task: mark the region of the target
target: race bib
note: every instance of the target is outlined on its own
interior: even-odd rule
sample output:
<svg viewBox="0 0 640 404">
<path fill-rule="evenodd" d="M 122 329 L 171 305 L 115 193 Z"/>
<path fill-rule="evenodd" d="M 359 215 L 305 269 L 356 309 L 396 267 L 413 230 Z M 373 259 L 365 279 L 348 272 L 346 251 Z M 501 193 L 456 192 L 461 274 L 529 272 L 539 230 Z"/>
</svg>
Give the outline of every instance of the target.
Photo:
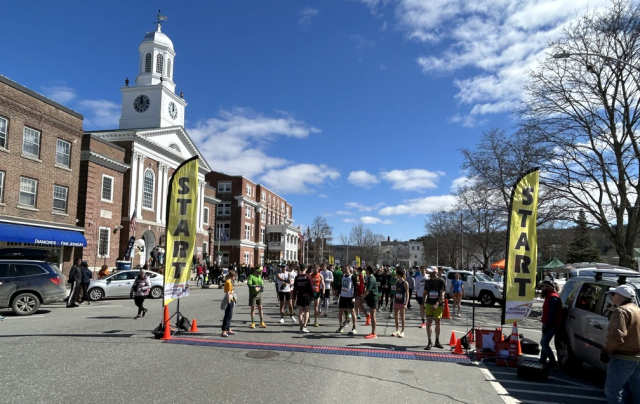
<svg viewBox="0 0 640 404">
<path fill-rule="evenodd" d="M 429 291 L 429 295 L 428 293 L 429 299 L 437 299 L 438 297 L 438 292 L 436 291 Z"/>
<path fill-rule="evenodd" d="M 396 299 L 401 299 L 403 298 L 403 294 L 398 293 L 395 295 Z"/>
</svg>

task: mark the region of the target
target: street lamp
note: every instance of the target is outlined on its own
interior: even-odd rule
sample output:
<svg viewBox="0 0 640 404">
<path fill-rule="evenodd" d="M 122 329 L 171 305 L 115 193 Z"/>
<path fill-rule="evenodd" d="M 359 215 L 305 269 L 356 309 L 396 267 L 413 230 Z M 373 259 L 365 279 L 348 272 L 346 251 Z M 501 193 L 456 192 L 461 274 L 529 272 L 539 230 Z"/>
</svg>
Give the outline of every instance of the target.
<svg viewBox="0 0 640 404">
<path fill-rule="evenodd" d="M 214 230 L 210 225 L 207 230 L 208 236 L 208 250 L 207 252 L 208 256 L 210 262 L 211 260 L 212 242 L 212 235 Z"/>
</svg>

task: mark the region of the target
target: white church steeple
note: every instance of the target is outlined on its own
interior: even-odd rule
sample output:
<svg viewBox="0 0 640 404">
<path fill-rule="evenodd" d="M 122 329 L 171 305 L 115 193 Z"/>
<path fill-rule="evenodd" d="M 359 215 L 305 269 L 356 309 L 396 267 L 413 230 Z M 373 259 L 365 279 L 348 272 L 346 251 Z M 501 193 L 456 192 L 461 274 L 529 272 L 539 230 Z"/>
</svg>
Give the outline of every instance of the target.
<svg viewBox="0 0 640 404">
<path fill-rule="evenodd" d="M 120 120 L 119 129 L 148 128 L 178 126 L 184 126 L 184 114 L 186 103 L 183 98 L 175 95 L 174 70 L 174 61 L 176 54 L 173 47 L 173 43 L 161 30 L 161 25 L 167 18 L 158 14 L 155 31 L 148 32 L 144 37 L 139 47 L 140 57 L 138 75 L 135 80 L 136 87 L 130 87 L 126 85 L 120 89 L 122 93 L 122 114 Z"/>
</svg>

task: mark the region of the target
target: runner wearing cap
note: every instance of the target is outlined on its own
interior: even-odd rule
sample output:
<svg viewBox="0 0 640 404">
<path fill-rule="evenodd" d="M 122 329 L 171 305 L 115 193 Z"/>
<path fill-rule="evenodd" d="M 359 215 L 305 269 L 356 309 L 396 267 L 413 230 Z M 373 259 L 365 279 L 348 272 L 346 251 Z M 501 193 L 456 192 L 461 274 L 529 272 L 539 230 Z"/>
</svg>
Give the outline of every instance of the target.
<svg viewBox="0 0 640 404">
<path fill-rule="evenodd" d="M 397 281 L 395 287 L 395 292 L 393 296 L 393 305 L 396 331 L 390 335 L 404 338 L 405 324 L 406 326 L 405 315 L 405 311 L 407 307 L 409 292 L 409 285 L 405 278 L 405 271 L 400 267 L 396 272 L 396 277 Z M 399 331 L 400 322 L 403 330 Z"/>
<path fill-rule="evenodd" d="M 427 325 L 426 325 L 428 340 L 428 344 L 425 348 L 425 350 L 430 350 L 433 346 L 442 349 L 443 347 L 439 341 L 441 319 L 443 314 L 446 284 L 444 280 L 438 276 L 437 271 L 431 270 L 429 273 L 429 278 L 425 283 L 424 293 L 425 301 L 425 312 L 427 320 Z M 431 341 L 432 333 L 432 324 L 435 319 L 435 332 L 436 336 L 435 341 L 435 345 L 433 345 Z"/>
<path fill-rule="evenodd" d="M 320 312 L 319 305 L 320 299 L 324 291 L 324 279 L 322 275 L 318 271 L 318 266 L 314 264 L 311 275 L 309 275 L 312 287 L 313 292 L 314 314 L 314 327 L 318 327 L 318 317 Z"/>
<path fill-rule="evenodd" d="M 376 329 L 376 313 L 378 294 L 377 283 L 372 266 L 367 266 L 366 271 L 367 275 L 365 283 L 365 290 L 361 298 L 365 301 L 369 310 L 369 314 L 368 318 L 370 322 L 372 328 L 371 333 L 365 336 L 366 339 L 370 339 L 377 338 Z"/>
<path fill-rule="evenodd" d="M 258 311 L 260 318 L 260 327 L 265 328 L 267 327 L 263 320 L 262 297 L 263 287 L 263 283 L 262 272 L 260 267 L 255 267 L 253 273 L 249 275 L 247 282 L 249 290 L 249 300 L 251 320 L 250 328 L 254 329 L 255 327 L 254 318 L 256 305 L 258 307 Z"/>
</svg>

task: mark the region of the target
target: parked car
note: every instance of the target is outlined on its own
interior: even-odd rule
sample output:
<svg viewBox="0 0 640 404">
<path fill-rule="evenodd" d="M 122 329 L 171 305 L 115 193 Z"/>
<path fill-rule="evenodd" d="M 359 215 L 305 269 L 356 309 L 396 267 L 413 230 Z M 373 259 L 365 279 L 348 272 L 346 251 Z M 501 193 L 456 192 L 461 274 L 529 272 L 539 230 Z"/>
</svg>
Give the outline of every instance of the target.
<svg viewBox="0 0 640 404">
<path fill-rule="evenodd" d="M 473 293 L 473 281 L 475 278 L 475 294 L 474 298 L 480 301 L 481 306 L 493 306 L 496 301 L 501 302 L 503 298 L 503 284 L 498 282 L 494 282 L 493 279 L 480 272 L 477 272 L 474 277 L 470 271 L 450 270 L 446 272 L 447 283 L 446 288 L 446 293 L 448 297 L 451 286 L 451 281 L 455 279 L 455 275 L 456 273 L 460 274 L 460 279 L 464 281 L 464 293 L 463 298 L 471 298 Z"/>
<path fill-rule="evenodd" d="M 572 290 L 563 302 L 563 328 L 555 335 L 555 344 L 560 368 L 564 370 L 574 370 L 579 369 L 584 361 L 599 369 L 606 370 L 607 365 L 600 360 L 600 351 L 606 340 L 607 329 L 609 321 L 608 316 L 611 305 L 611 295 L 606 293 L 611 288 L 618 286 L 620 282 L 625 282 L 634 287 L 637 294 L 640 294 L 640 277 L 630 277 L 624 280 L 612 277 L 595 276 L 591 278 L 580 278 L 574 282 L 570 277 L 565 288 L 572 286 Z"/>
<path fill-rule="evenodd" d="M 55 264 L 43 260 L 25 259 L 29 256 L 22 256 L 18 253 L 9 258 L 5 255 L 0 254 L 0 309 L 9 308 L 17 315 L 23 316 L 30 315 L 36 312 L 42 304 L 51 304 L 65 299 L 68 294 L 65 286 L 66 278 Z"/>
<path fill-rule="evenodd" d="M 90 300 L 95 301 L 108 297 L 129 297 L 132 286 L 140 270 L 120 270 L 101 279 L 95 279 L 90 282 L 88 291 Z M 149 296 L 156 299 L 163 297 L 163 285 L 164 279 L 161 274 L 151 271 L 146 271 L 151 283 L 151 287 Z"/>
</svg>

